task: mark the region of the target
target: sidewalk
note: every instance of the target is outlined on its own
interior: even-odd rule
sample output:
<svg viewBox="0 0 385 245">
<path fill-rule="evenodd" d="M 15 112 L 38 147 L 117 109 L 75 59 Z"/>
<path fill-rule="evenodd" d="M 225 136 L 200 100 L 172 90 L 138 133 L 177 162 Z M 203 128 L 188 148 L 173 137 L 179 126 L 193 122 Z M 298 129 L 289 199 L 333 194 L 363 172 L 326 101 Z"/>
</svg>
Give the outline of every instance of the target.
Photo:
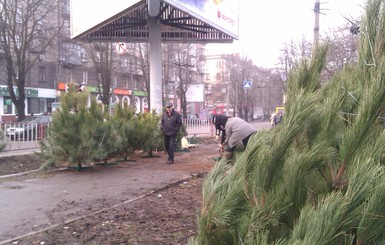
<svg viewBox="0 0 385 245">
<path fill-rule="evenodd" d="M 36 172 L 18 177 L 0 179 L 0 221 L 0 244 L 18 237 L 57 225 L 67 221 L 88 215 L 100 210 L 108 208 L 121 203 L 129 202 L 154 191 L 162 189 L 174 183 L 185 181 L 192 176 L 208 172 L 216 162 L 212 159 L 218 155 L 217 145 L 213 142 L 208 142 L 195 148 L 191 148 L 189 152 L 177 152 L 175 156 L 176 164 L 166 164 L 166 153 L 157 153 L 158 158 L 140 158 L 135 162 L 128 161 L 106 166 L 96 166 L 79 172 L 75 170 L 65 170 L 50 172 Z M 27 154 L 33 151 L 21 151 L 13 154 Z"/>
<path fill-rule="evenodd" d="M 111 207 L 119 203 L 125 203 L 138 198 L 156 190 L 159 190 L 184 179 L 210 171 L 215 162 L 213 158 L 218 157 L 218 145 L 213 141 L 207 141 L 196 148 L 191 148 L 189 152 L 177 152 L 175 158 L 176 164 L 166 164 L 166 153 L 157 153 L 158 158 L 141 158 L 134 162 L 129 161 L 107 166 L 99 166 L 79 172 L 75 170 L 70 170 L 50 172 L 37 172 L 17 177 L 1 179 L 0 184 L 0 221 L 0 245 L 5 241 L 57 225 L 70 220 L 91 214 L 99 210 Z M 35 149 L 1 152 L 0 157 L 29 154 L 40 149 Z M 251 123 L 258 130 L 271 126 L 267 122 Z"/>
</svg>

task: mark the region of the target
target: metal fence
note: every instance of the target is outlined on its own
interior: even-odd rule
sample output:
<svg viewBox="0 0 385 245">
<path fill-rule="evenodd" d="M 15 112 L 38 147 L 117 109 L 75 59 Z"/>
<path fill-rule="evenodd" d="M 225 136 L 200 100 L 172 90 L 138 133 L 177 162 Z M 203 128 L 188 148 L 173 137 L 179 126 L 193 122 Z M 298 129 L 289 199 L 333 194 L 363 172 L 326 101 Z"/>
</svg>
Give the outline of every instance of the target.
<svg viewBox="0 0 385 245">
<path fill-rule="evenodd" d="M 186 132 L 187 130 L 188 135 L 213 136 L 215 132 L 215 131 L 214 127 L 212 123 L 209 119 L 205 120 L 193 119 L 184 119 L 183 122 L 186 127 Z"/>
<path fill-rule="evenodd" d="M 5 151 L 21 150 L 37 148 L 39 145 L 39 141 L 44 138 L 47 133 L 47 129 L 50 123 L 23 122 L 13 122 L 11 123 L 1 123 L 1 129 L 4 134 L 4 138 L 2 143 L 6 143 Z"/>
<path fill-rule="evenodd" d="M 35 149 L 39 147 L 39 142 L 42 138 L 46 136 L 49 123 L 43 123 L 14 122 L 10 123 L 1 123 L 1 129 L 4 133 L 4 138 L 1 143 L 5 143 L 6 145 L 4 151 L 11 151 L 31 149 Z M 215 131 L 215 130 L 210 120 L 184 119 L 183 122 L 186 127 L 186 130 L 189 136 L 197 135 L 200 136 L 213 136 Z"/>
</svg>

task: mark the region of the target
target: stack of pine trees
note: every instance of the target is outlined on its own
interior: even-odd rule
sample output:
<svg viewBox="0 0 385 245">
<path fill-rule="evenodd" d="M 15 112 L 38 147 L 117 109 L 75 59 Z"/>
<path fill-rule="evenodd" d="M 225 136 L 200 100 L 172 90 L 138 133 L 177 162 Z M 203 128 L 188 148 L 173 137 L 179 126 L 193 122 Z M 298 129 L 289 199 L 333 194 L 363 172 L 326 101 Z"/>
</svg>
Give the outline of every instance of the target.
<svg viewBox="0 0 385 245">
<path fill-rule="evenodd" d="M 236 161 L 232 167 L 223 162 L 219 162 L 206 178 L 203 191 L 203 201 L 198 220 L 198 236 L 191 240 L 191 244 L 259 244 L 320 244 L 385 244 L 385 168 L 385 133 L 382 119 L 385 107 L 385 4 L 383 0 L 370 0 L 366 8 L 366 16 L 361 22 L 359 61 L 346 68 L 325 84 L 321 84 L 320 76 L 324 67 L 327 50 L 327 45 L 321 45 L 315 49 L 311 60 L 303 62 L 300 68 L 289 77 L 285 118 L 283 122 L 276 128 L 259 132 L 251 138 L 245 151 L 236 155 Z"/>
</svg>

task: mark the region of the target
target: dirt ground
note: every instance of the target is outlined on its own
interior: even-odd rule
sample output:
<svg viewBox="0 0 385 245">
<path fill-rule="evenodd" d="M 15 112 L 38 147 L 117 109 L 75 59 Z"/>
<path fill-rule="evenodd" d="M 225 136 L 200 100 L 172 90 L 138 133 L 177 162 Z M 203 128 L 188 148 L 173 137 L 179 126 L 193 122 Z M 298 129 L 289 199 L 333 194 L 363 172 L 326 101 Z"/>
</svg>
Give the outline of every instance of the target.
<svg viewBox="0 0 385 245">
<path fill-rule="evenodd" d="M 139 154 L 134 157 L 136 163 L 128 162 L 121 162 L 117 164 L 106 166 L 96 166 L 91 172 L 111 171 L 128 168 L 138 165 L 147 166 L 172 172 L 184 171 L 190 173 L 191 178 L 187 178 L 158 190 L 145 193 L 138 193 L 139 198 L 126 201 L 121 198 L 117 198 L 112 201 L 100 200 L 100 205 L 95 205 L 103 208 L 95 209 L 94 203 L 89 213 L 77 213 L 77 217 L 72 217 L 63 222 L 57 222 L 49 227 L 41 227 L 27 236 L 21 236 L 17 239 L 6 242 L 0 240 L 0 244 L 125 244 L 173 244 L 187 244 L 190 237 L 195 236 L 197 229 L 197 215 L 200 208 L 202 197 L 202 186 L 204 174 L 209 171 L 215 163 L 214 158 L 218 156 L 218 146 L 214 143 L 213 138 L 205 138 L 200 140 L 198 148 L 191 148 L 189 152 L 176 153 L 176 163 L 171 165 L 166 164 L 166 153 L 157 153 L 155 158 L 144 158 Z M 37 169 L 41 162 L 36 156 L 31 155 L 0 158 L 0 176 L 15 173 Z M 32 175 L 34 179 L 53 178 L 59 173 L 52 171 L 33 173 L 17 177 L 0 179 L 1 182 L 20 182 L 27 179 Z M 73 175 L 75 170 L 69 171 L 60 171 L 60 176 Z M 137 179 L 136 185 L 143 185 L 143 190 L 146 185 Z"/>
</svg>

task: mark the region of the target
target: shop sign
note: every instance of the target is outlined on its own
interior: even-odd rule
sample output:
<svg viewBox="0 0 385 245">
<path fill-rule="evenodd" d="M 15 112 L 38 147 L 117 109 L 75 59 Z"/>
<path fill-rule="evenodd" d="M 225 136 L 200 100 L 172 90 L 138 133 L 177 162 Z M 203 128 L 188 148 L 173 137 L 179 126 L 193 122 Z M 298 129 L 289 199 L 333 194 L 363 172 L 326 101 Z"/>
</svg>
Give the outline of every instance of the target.
<svg viewBox="0 0 385 245">
<path fill-rule="evenodd" d="M 119 95 L 131 95 L 132 93 L 132 91 L 128 89 L 122 88 L 114 88 L 114 94 Z"/>
<path fill-rule="evenodd" d="M 99 93 L 99 91 L 98 87 L 94 86 L 86 86 L 86 91 L 92 93 Z"/>
<path fill-rule="evenodd" d="M 92 93 L 99 93 L 98 87 L 94 86 L 91 86 L 85 85 L 84 91 Z M 67 91 L 67 83 L 61 82 L 59 82 L 58 85 L 58 90 L 65 91 Z"/>
<path fill-rule="evenodd" d="M 26 87 L 24 88 L 25 96 L 28 97 L 38 97 L 38 89 L 34 88 Z M 9 91 L 8 86 L 0 86 L 0 95 L 5 96 L 10 96 L 10 95 Z M 17 97 L 19 93 L 17 87 L 13 87 L 16 95 Z"/>
<path fill-rule="evenodd" d="M 134 96 L 147 96 L 147 92 L 145 91 L 134 90 L 133 93 Z"/>
</svg>

